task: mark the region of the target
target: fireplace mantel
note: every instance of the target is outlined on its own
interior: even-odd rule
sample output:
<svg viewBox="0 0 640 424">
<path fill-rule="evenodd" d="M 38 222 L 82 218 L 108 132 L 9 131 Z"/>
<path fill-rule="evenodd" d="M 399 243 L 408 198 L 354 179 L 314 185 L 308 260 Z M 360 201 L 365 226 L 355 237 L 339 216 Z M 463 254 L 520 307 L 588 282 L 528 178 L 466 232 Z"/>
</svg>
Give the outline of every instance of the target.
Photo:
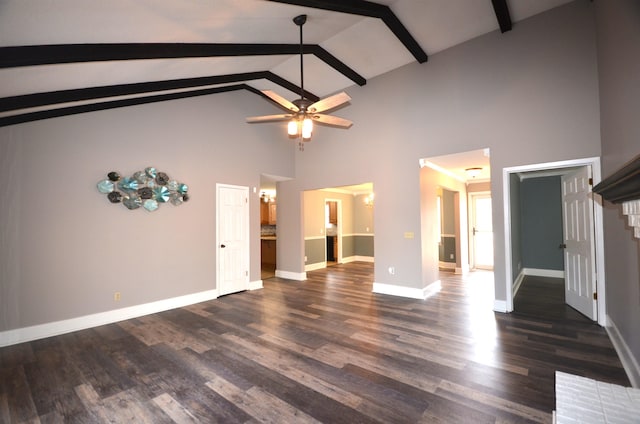
<svg viewBox="0 0 640 424">
<path fill-rule="evenodd" d="M 621 203 L 630 200 L 640 199 L 640 154 L 611 175 L 604 179 L 592 189 L 593 191 L 601 195 L 604 199 L 613 203 Z"/>
<path fill-rule="evenodd" d="M 640 154 L 623 166 L 618 170 L 603 180 L 593 188 L 593 191 L 599 194 L 606 200 L 616 204 L 622 202 L 622 210 L 623 214 L 628 216 L 629 225 L 634 229 L 634 236 L 640 239 Z"/>
</svg>

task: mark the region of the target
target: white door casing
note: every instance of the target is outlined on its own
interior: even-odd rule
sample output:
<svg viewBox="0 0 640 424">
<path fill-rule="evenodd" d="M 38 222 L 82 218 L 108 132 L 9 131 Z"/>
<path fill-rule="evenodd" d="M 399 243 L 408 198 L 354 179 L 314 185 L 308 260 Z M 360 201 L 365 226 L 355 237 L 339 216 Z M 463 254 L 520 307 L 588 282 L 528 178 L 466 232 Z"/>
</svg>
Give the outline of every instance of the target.
<svg viewBox="0 0 640 424">
<path fill-rule="evenodd" d="M 584 166 L 569 174 L 562 176 L 562 205 L 564 236 L 564 256 L 565 278 L 565 300 L 567 304 L 593 320 L 597 320 L 597 304 L 594 294 L 596 290 L 596 265 L 594 259 L 593 199 L 589 181 L 591 177 L 591 170 L 590 166 Z"/>
<path fill-rule="evenodd" d="M 220 296 L 249 289 L 249 206 L 248 202 L 249 188 L 230 185 L 216 184 L 217 212 L 217 244 L 216 248 L 218 293 Z"/>
</svg>

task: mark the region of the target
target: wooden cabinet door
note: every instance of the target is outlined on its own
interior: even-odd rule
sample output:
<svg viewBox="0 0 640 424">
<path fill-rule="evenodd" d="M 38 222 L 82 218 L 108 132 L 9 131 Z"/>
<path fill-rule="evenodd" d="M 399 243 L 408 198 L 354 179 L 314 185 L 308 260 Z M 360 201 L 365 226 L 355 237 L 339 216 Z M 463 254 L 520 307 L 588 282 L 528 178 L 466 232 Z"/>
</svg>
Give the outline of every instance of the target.
<svg viewBox="0 0 640 424">
<path fill-rule="evenodd" d="M 260 224 L 263 225 L 268 225 L 269 223 L 269 204 L 262 201 L 260 203 Z"/>
<path fill-rule="evenodd" d="M 276 225 L 276 203 L 269 203 L 268 207 L 269 213 L 269 217 L 268 221 L 269 225 Z"/>
<path fill-rule="evenodd" d="M 328 202 L 329 206 L 329 222 L 332 224 L 337 225 L 337 202 Z"/>
</svg>

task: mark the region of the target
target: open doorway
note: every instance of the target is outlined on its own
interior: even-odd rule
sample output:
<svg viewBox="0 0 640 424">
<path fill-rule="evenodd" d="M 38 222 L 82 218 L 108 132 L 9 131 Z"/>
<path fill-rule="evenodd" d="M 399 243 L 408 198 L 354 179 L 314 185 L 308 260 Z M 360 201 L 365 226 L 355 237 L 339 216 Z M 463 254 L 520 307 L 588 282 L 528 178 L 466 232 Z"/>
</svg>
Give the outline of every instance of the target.
<svg viewBox="0 0 640 424">
<path fill-rule="evenodd" d="M 373 186 L 370 182 L 361 184 L 304 191 L 303 196 L 305 267 L 306 272 L 344 263 L 356 261 L 373 262 L 374 258 L 373 193 Z"/>
<path fill-rule="evenodd" d="M 424 239 L 429 241 L 422 247 L 426 263 L 432 264 L 431 257 L 437 256 L 438 269 L 452 270 L 459 274 L 466 274 L 474 263 L 471 259 L 473 236 L 473 217 L 469 214 L 471 194 L 483 195 L 483 203 L 479 214 L 483 225 L 482 230 L 489 233 L 480 242 L 489 243 L 482 251 L 486 265 L 484 268 L 491 270 L 493 265 L 493 242 L 491 232 L 492 225 L 490 178 L 490 158 L 489 149 L 478 150 L 422 159 L 419 165 L 423 168 L 421 172 L 422 222 L 422 230 Z M 433 225 L 434 217 L 437 224 Z"/>
<path fill-rule="evenodd" d="M 514 299 L 526 277 L 531 276 L 559 279 L 564 286 L 565 302 L 589 318 L 603 325 L 606 316 L 605 289 L 602 246 L 603 238 L 601 201 L 591 191 L 592 184 L 600 180 L 600 165 L 599 158 L 581 159 L 508 168 L 503 169 L 505 205 L 505 220 L 506 312 L 514 311 Z M 555 217 L 546 217 L 538 230 L 532 231 L 533 237 L 525 235 L 523 228 L 529 231 L 535 222 L 528 219 L 524 211 L 529 212 L 538 207 L 541 214 L 555 209 Z M 527 199 L 533 196 L 527 192 L 527 184 L 523 185 L 522 181 L 535 183 L 542 188 L 544 184 L 552 184 L 541 190 L 546 200 Z M 554 243 L 544 248 L 536 247 L 538 243 L 535 238 L 555 225 L 559 227 L 552 236 L 542 236 L 543 241 Z M 556 262 L 561 262 L 557 267 L 544 265 L 550 263 L 549 253 L 553 253 Z M 557 200 L 549 196 L 553 191 L 557 192 Z M 530 237 L 530 241 L 523 243 L 523 237 Z M 524 249 L 534 249 L 533 256 Z"/>
<path fill-rule="evenodd" d="M 261 174 L 260 180 L 259 195 L 260 233 L 260 247 L 261 279 L 263 280 L 274 277 L 276 272 L 277 264 L 277 183 L 289 179 L 267 174 Z"/>
</svg>

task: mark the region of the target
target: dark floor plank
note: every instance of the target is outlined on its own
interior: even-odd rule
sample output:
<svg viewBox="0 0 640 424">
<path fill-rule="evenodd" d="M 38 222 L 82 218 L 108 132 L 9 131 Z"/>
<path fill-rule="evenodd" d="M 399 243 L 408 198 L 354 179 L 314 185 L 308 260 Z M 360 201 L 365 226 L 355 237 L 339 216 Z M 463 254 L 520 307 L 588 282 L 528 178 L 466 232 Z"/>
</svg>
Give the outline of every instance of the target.
<svg viewBox="0 0 640 424">
<path fill-rule="evenodd" d="M 258 422 L 443 423 L 514 423 L 549 422 L 555 405 L 554 381 L 556 369 L 628 387 L 629 383 L 605 330 L 564 304 L 562 286 L 556 279 L 528 278 L 521 285 L 512 315 L 492 312 L 493 274 L 479 271 L 462 276 L 442 272 L 442 289 L 424 301 L 372 294 L 373 264 L 358 262 L 310 272 L 306 282 L 294 282 L 274 277 L 264 281 L 264 289 L 225 296 L 215 300 L 95 328 L 0 349 L 0 422 L 104 422 L 193 423 L 197 422 L 250 423 Z"/>
</svg>

